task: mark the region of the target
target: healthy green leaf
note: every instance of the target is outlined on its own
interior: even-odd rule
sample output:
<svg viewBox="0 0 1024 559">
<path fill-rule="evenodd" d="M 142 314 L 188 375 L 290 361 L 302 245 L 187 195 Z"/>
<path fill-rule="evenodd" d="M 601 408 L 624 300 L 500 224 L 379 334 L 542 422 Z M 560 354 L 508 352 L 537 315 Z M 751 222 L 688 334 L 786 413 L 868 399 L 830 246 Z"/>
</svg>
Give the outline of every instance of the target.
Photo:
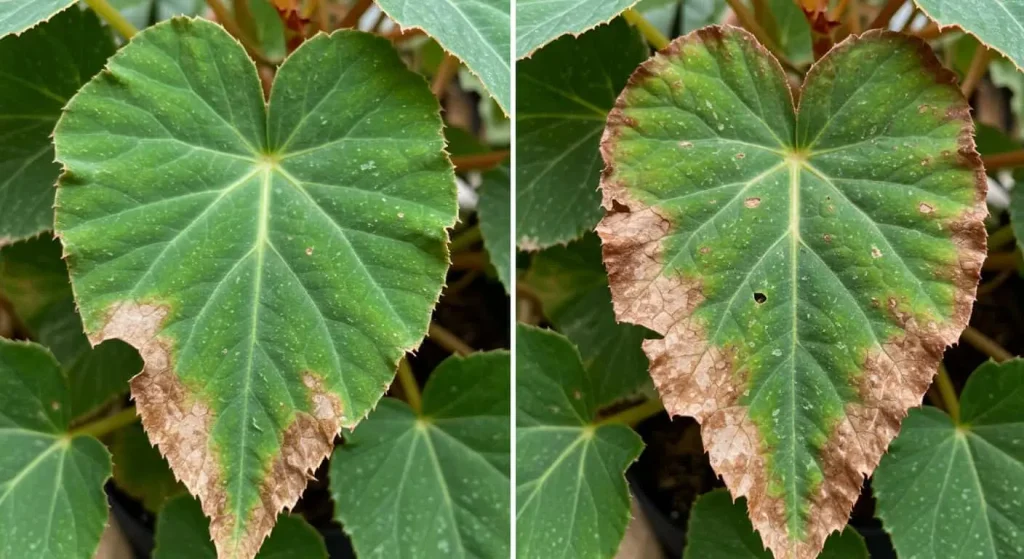
<svg viewBox="0 0 1024 559">
<path fill-rule="evenodd" d="M 204 515 L 199 502 L 189 495 L 182 495 L 169 500 L 158 515 L 155 536 L 154 559 L 217 559 L 218 555 L 210 538 L 210 521 Z M 327 559 L 328 555 L 323 539 L 317 531 L 299 516 L 282 514 L 257 555 L 257 559 Z"/>
<path fill-rule="evenodd" d="M 38 238 L 16 243 L 0 250 L 0 293 L 12 303 L 15 312 L 36 340 L 49 349 L 59 361 L 70 386 L 71 418 L 80 418 L 94 412 L 114 398 L 127 392 L 129 379 L 142 370 L 142 361 L 135 349 L 120 340 L 108 340 L 93 348 L 84 333 L 81 320 L 76 310 L 66 265 L 61 258 L 61 244 L 53 239 Z"/>
<path fill-rule="evenodd" d="M 603 23 L 608 22 L 638 2 L 638 0 L 516 0 L 516 58 L 520 59 L 531 56 L 536 50 L 564 35 L 571 34 L 577 36 Z"/>
<path fill-rule="evenodd" d="M 959 424 L 937 408 L 927 407 L 911 410 L 900 432 L 874 475 L 873 486 L 878 512 L 900 556 L 924 559 L 968 556 L 993 559 L 1019 557 L 1024 553 L 1024 382 L 1024 360 L 1016 359 L 1000 364 L 988 362 L 980 366 L 968 379 L 961 396 L 961 418 Z"/>
<path fill-rule="evenodd" d="M 639 33 L 619 18 L 579 37 L 564 37 L 538 52 L 531 59 L 517 62 L 517 154 L 516 223 L 517 245 L 525 250 L 537 250 L 576 239 L 594 227 L 603 215 L 597 187 L 602 166 L 598 148 L 606 117 L 616 97 L 637 65 L 648 56 L 648 49 Z"/>
<path fill-rule="evenodd" d="M 239 44 L 217 25 L 204 20 L 172 19 L 141 32 L 70 102 L 55 134 L 57 157 L 67 168 L 57 194 L 57 229 L 62 238 L 85 329 L 94 342 L 118 337 L 137 347 L 147 364 L 131 386 L 148 434 L 189 490 L 202 500 L 220 554 L 251 559 L 282 508 L 295 504 L 311 471 L 329 454 L 336 432 L 365 416 L 391 381 L 398 358 L 421 342 L 447 270 L 446 229 L 455 222 L 456 202 L 453 169 L 444 154 L 438 105 L 422 78 L 407 69 L 387 40 L 353 30 L 318 36 L 304 43 L 281 67 L 266 106 L 255 67 Z"/>
<path fill-rule="evenodd" d="M 796 64 L 806 64 L 813 61 L 811 29 L 803 10 L 794 0 L 767 0 L 767 2 L 752 2 L 755 10 L 760 6 L 766 8 L 764 13 L 757 12 L 758 19 L 767 22 L 764 26 L 769 34 L 789 60 Z"/>
<path fill-rule="evenodd" d="M 10 34 L 19 34 L 47 20 L 76 2 L 76 0 L 0 0 L 0 39 Z M 2 67 L 7 68 L 6 63 Z"/>
<path fill-rule="evenodd" d="M 684 559 L 772 559 L 771 553 L 765 550 L 746 513 L 745 499 L 741 498 L 734 502 L 726 489 L 717 489 L 698 497 L 691 510 L 687 531 L 688 536 Z M 868 559 L 869 555 L 864 539 L 852 528 L 848 527 L 840 533 L 834 533 L 828 538 L 818 559 Z"/>
<path fill-rule="evenodd" d="M 624 424 L 596 424 L 597 405 L 592 384 L 583 368 L 579 354 L 566 338 L 554 332 L 519 324 L 517 328 L 516 394 L 517 554 L 522 558 L 613 557 L 620 544 L 630 517 L 630 499 L 624 475 L 625 470 L 639 455 L 644 446 L 640 437 Z"/>
<path fill-rule="evenodd" d="M 600 242 L 596 235 L 588 234 L 580 240 L 563 247 L 552 247 L 535 255 L 525 281 L 539 297 L 545 315 L 557 329 L 578 347 L 592 387 L 593 396 L 597 405 L 602 406 L 635 394 L 643 387 L 649 385 L 648 362 L 641 346 L 649 331 L 645 328 L 616 321 L 608 286 L 608 278 L 601 260 Z"/>
<path fill-rule="evenodd" d="M 1011 59 L 1018 68 L 1024 69 L 1024 1 L 1018 0 L 914 0 L 922 12 L 941 26 L 955 26 L 973 35 L 987 45 Z"/>
<path fill-rule="evenodd" d="M 102 485 L 111 475 L 110 455 L 101 443 L 91 436 L 69 436 L 70 408 L 70 389 L 53 356 L 40 345 L 0 339 L 0 454 L 0 558 L 91 559 L 96 550 L 107 519 L 107 505 Z"/>
<path fill-rule="evenodd" d="M 113 477 L 118 487 L 141 502 L 146 509 L 155 515 L 168 499 L 185 491 L 184 486 L 176 480 L 166 461 L 148 439 L 141 425 L 136 423 L 120 429 L 115 434 L 110 449 L 114 462 Z M 211 542 L 204 536 L 205 540 L 212 546 Z"/>
<path fill-rule="evenodd" d="M 417 414 L 404 403 L 387 397 L 356 430 L 346 434 L 345 444 L 336 449 L 331 461 L 330 477 L 337 518 L 351 538 L 360 557 L 508 557 L 510 548 L 509 487 L 510 465 L 509 408 L 510 358 L 506 350 L 448 358 L 432 373 L 423 392 L 422 412 Z"/>
<path fill-rule="evenodd" d="M 90 78 L 99 71 L 115 49 L 111 36 L 91 11 L 70 9 L 20 36 L 8 36 L 0 40 L 0 120 L 3 125 L 0 131 L 0 246 L 50 230 L 53 226 L 54 187 L 61 168 L 55 163 L 51 135 L 65 103 Z M 11 5 L 27 2 L 0 3 L 0 21 Z"/>
<path fill-rule="evenodd" d="M 511 0 L 377 0 L 377 5 L 404 28 L 421 28 L 451 53 L 463 61 L 482 82 L 492 96 L 507 114 L 511 108 L 510 27 Z"/>
<path fill-rule="evenodd" d="M 484 174 L 478 206 L 478 215 L 481 233 L 492 264 L 498 272 L 498 276 L 508 293 L 511 288 L 512 264 L 510 254 L 511 239 L 510 220 L 511 207 L 510 172 L 507 163 Z"/>
<path fill-rule="evenodd" d="M 796 110 L 784 70 L 751 35 L 738 29 L 711 27 L 678 40 L 640 67 L 610 113 L 602 151 L 608 167 L 602 179 L 604 206 L 611 212 L 598 227 L 618 319 L 649 327 L 665 337 L 644 343 L 654 381 L 670 414 L 697 417 L 712 464 L 736 496 L 747 496 L 754 526 L 777 557 L 815 557 L 829 533 L 844 526 L 865 476 L 873 470 L 909 407 L 919 405 L 947 345 L 957 340 L 969 317 L 985 252 L 985 177 L 973 143 L 970 110 L 950 72 L 942 68 L 925 42 L 895 33 L 873 31 L 842 43 L 817 62 L 806 77 Z"/>
</svg>

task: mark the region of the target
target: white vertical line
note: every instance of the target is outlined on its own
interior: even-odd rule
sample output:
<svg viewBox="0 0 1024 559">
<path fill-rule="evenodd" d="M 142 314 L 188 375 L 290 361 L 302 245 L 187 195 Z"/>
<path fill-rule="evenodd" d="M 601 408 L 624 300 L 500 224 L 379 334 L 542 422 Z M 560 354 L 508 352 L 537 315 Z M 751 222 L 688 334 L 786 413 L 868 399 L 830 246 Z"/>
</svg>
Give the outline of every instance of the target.
<svg viewBox="0 0 1024 559">
<path fill-rule="evenodd" d="M 510 390 L 510 450 L 511 454 L 510 487 L 510 557 L 515 558 L 517 554 L 516 529 L 517 525 L 516 504 L 516 493 L 517 479 L 516 464 L 517 448 L 515 427 L 517 406 L 516 389 L 516 344 L 517 301 L 516 303 L 517 271 L 515 266 L 516 258 L 516 205 L 517 147 L 516 142 L 517 134 L 516 111 L 517 104 L 516 85 L 516 0 L 510 0 L 510 74 L 511 100 L 509 109 L 510 127 L 510 252 L 511 265 L 510 284 L 510 357 L 511 361 Z"/>
</svg>

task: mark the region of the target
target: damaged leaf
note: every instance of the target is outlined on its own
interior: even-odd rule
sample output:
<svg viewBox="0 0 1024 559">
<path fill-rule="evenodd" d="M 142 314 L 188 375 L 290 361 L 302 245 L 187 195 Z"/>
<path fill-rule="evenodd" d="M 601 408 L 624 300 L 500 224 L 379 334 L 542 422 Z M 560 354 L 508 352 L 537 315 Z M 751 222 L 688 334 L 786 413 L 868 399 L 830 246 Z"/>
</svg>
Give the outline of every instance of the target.
<svg viewBox="0 0 1024 559">
<path fill-rule="evenodd" d="M 611 558 L 616 554 L 630 518 L 630 498 L 624 474 L 626 469 L 639 455 L 644 443 L 633 430 L 622 424 L 600 424 L 596 417 L 598 406 L 593 397 L 594 391 L 581 362 L 579 353 L 566 338 L 555 332 L 519 324 L 516 338 L 516 395 L 517 555 L 522 558 L 589 557 Z"/>
<path fill-rule="evenodd" d="M 70 421 L 70 389 L 53 356 L 43 347 L 33 343 L 15 342 L 0 338 L 0 426 L 0 558 L 43 558 L 92 559 L 107 521 L 107 504 L 103 486 L 111 474 L 111 457 L 101 442 L 90 436 L 74 436 L 67 433 Z"/>
<path fill-rule="evenodd" d="M 5 0 L 0 3 L 0 39 L 10 34 L 19 34 L 47 20 L 76 2 L 76 0 Z"/>
<path fill-rule="evenodd" d="M 491 263 L 498 272 L 498 277 L 507 292 L 511 289 L 512 261 L 510 256 L 511 238 L 510 220 L 511 206 L 511 178 L 509 166 L 505 164 L 484 174 L 478 205 L 478 215 L 480 230 Z"/>
<path fill-rule="evenodd" d="M 510 357 L 507 351 L 497 351 L 448 358 L 432 373 L 423 391 L 422 411 L 417 413 L 401 401 L 386 397 L 364 422 L 346 436 L 345 444 L 334 451 L 330 469 L 331 491 L 336 507 L 336 517 L 351 538 L 360 557 L 508 557 L 510 552 L 509 483 L 510 470 L 509 399 Z"/>
<path fill-rule="evenodd" d="M 711 26 L 680 39 L 638 68 L 610 115 L 601 149 L 608 166 L 601 185 L 608 215 L 599 226 L 617 318 L 654 329 L 665 339 L 644 341 L 653 379 L 670 414 L 697 417 L 711 462 L 736 497 L 746 496 L 753 525 L 776 557 L 815 558 L 829 534 L 845 525 L 863 480 L 874 469 L 908 408 L 919 405 L 947 345 L 957 340 L 970 315 L 985 250 L 985 178 L 974 144 L 969 109 L 950 72 L 942 68 L 925 42 L 877 30 L 843 42 L 810 69 L 796 110 L 782 67 L 746 31 Z"/>
<path fill-rule="evenodd" d="M 61 168 L 55 163 L 51 135 L 64 105 L 86 81 L 98 72 L 115 49 L 109 30 L 104 28 L 92 11 L 69 8 L 51 20 L 19 36 L 10 35 L 0 40 L 0 191 L 0 246 L 43 233 L 53 228 L 54 187 Z M 4 10 L 15 4 L 46 4 L 33 0 L 21 2 L 0 2 L 0 21 Z"/>
<path fill-rule="evenodd" d="M 961 415 L 959 423 L 934 407 L 913 409 L 903 423 L 901 431 L 873 477 L 873 489 L 878 512 L 900 556 L 927 559 L 967 556 L 990 559 L 1020 557 L 1024 551 L 1024 386 L 1024 360 L 1016 359 L 1000 364 L 988 361 L 970 375 L 961 396 Z"/>
<path fill-rule="evenodd" d="M 282 508 L 294 506 L 312 470 L 328 455 L 341 426 L 353 427 L 365 416 L 391 382 L 398 358 L 420 344 L 447 270 L 446 229 L 455 222 L 456 201 L 453 171 L 444 151 L 438 105 L 422 78 L 407 70 L 387 40 L 353 30 L 310 38 L 281 66 L 266 107 L 255 67 L 239 44 L 217 24 L 180 17 L 154 26 L 137 35 L 69 104 L 55 132 L 56 156 L 67 168 L 57 192 L 57 220 L 85 329 L 93 343 L 118 337 L 139 349 L 146 366 L 132 381 L 132 391 L 147 432 L 186 487 L 200 498 L 221 556 L 252 559 Z"/>
<path fill-rule="evenodd" d="M 1019 0 L 914 0 L 923 13 L 942 27 L 957 27 L 976 37 L 980 41 L 1009 58 L 1019 69 L 1024 70 L 1024 3 Z"/>
<path fill-rule="evenodd" d="M 601 24 L 608 22 L 633 5 L 637 4 L 638 0 L 516 0 L 516 59 L 530 57 L 538 49 L 564 35 L 570 34 L 577 36 Z"/>
</svg>

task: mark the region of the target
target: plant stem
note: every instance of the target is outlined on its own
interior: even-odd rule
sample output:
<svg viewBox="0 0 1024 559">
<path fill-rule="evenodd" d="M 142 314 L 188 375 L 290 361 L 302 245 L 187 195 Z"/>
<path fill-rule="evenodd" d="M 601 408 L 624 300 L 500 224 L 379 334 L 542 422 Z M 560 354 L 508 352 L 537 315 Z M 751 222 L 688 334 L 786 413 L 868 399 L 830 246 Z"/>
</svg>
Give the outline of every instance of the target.
<svg viewBox="0 0 1024 559">
<path fill-rule="evenodd" d="M 139 419 L 135 407 L 126 408 L 115 414 L 98 419 L 71 431 L 69 436 L 74 436 L 85 435 L 100 438 L 132 423 Z"/>
<path fill-rule="evenodd" d="M 979 43 L 972 58 L 968 71 L 961 85 L 961 90 L 965 98 L 969 98 L 985 74 L 992 55 L 990 49 Z"/>
<path fill-rule="evenodd" d="M 372 4 L 372 0 L 357 0 L 350 10 L 345 15 L 339 24 L 339 28 L 346 28 L 357 27 L 360 19 Z"/>
<path fill-rule="evenodd" d="M 663 34 L 638 12 L 631 8 L 626 10 L 623 14 L 624 19 L 639 30 L 651 46 L 660 51 L 669 45 L 670 41 Z"/>
<path fill-rule="evenodd" d="M 887 28 L 890 20 L 895 13 L 904 5 L 907 0 L 889 0 L 868 27 L 868 29 Z"/>
<path fill-rule="evenodd" d="M 397 376 L 408 404 L 418 415 L 422 409 L 422 400 L 419 388 L 414 375 L 407 360 L 404 356 L 399 362 L 397 372 Z"/>
<path fill-rule="evenodd" d="M 960 414 L 958 397 L 953 384 L 944 365 L 940 363 L 935 380 L 944 405 L 947 411 L 955 423 L 959 423 Z"/>
<path fill-rule="evenodd" d="M 988 249 L 998 248 L 1010 243 L 1016 238 L 1013 230 L 1012 225 L 1008 224 L 1001 227 L 991 234 L 988 239 Z"/>
<path fill-rule="evenodd" d="M 442 99 L 446 88 L 448 84 L 456 74 L 459 66 L 459 60 L 450 54 L 445 52 L 443 59 L 439 65 L 431 85 L 431 90 L 435 97 Z"/>
<path fill-rule="evenodd" d="M 662 403 L 658 398 L 646 400 L 640 404 L 626 409 L 600 420 L 597 425 L 617 423 L 634 427 L 647 419 L 664 411 Z"/>
<path fill-rule="evenodd" d="M 99 16 L 127 40 L 130 40 L 138 31 L 132 24 L 125 19 L 119 11 L 108 3 L 107 0 L 85 0 L 86 4 Z"/>
<path fill-rule="evenodd" d="M 477 170 L 488 170 L 496 166 L 509 157 L 509 150 L 496 150 L 481 154 L 476 154 L 452 157 L 451 160 L 457 171 L 461 172 L 465 172 Z"/>
<path fill-rule="evenodd" d="M 473 353 L 474 349 L 467 344 L 450 331 L 441 326 L 435 322 L 431 322 L 428 329 L 428 338 L 438 345 L 452 353 L 464 356 Z"/>
<path fill-rule="evenodd" d="M 452 255 L 450 269 L 453 270 L 486 270 L 490 262 L 487 256 L 482 252 L 465 252 Z"/>
<path fill-rule="evenodd" d="M 930 41 L 936 39 L 945 32 L 939 28 L 938 24 L 931 20 L 926 26 L 919 30 L 910 32 L 910 34 L 926 41 Z"/>
<path fill-rule="evenodd" d="M 1024 150 L 1017 150 L 1015 151 L 1005 152 L 986 156 L 982 156 L 982 161 L 986 169 L 991 169 L 1024 166 Z"/>
<path fill-rule="evenodd" d="M 482 233 L 478 223 L 465 229 L 453 238 L 449 245 L 449 249 L 450 253 L 454 253 L 464 251 L 470 248 L 478 242 L 482 240 Z"/>
<path fill-rule="evenodd" d="M 980 299 L 982 297 L 991 293 L 997 289 L 1017 273 L 1015 270 L 1004 270 L 991 280 L 979 286 L 977 290 L 977 298 Z"/>
<path fill-rule="evenodd" d="M 1010 252 L 1001 252 L 989 253 L 982 266 L 982 270 L 987 271 L 992 271 L 1015 270 L 1019 269 L 1021 265 L 1021 253 L 1015 249 Z"/>
<path fill-rule="evenodd" d="M 971 326 L 967 326 L 963 332 L 961 338 L 976 349 L 992 358 L 998 362 L 1002 362 L 1012 359 L 1014 356 L 993 340 Z"/>
</svg>

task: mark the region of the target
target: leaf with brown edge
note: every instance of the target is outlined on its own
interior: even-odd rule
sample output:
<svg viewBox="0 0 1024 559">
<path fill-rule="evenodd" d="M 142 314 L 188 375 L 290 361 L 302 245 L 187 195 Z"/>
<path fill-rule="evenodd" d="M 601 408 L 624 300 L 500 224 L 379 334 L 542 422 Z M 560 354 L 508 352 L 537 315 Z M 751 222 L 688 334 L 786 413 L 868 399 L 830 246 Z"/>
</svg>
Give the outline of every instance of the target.
<svg viewBox="0 0 1024 559">
<path fill-rule="evenodd" d="M 957 340 L 970 314 L 985 252 L 985 178 L 974 144 L 969 109 L 950 72 L 942 68 L 925 42 L 877 30 L 843 42 L 810 68 L 796 106 L 782 67 L 749 33 L 731 27 L 709 27 L 677 40 L 638 68 L 611 112 L 601 146 L 607 166 L 602 180 L 603 204 L 610 212 L 598 227 L 617 318 L 656 330 L 665 339 L 644 341 L 651 373 L 669 413 L 697 417 L 711 462 L 735 497 L 746 496 L 752 523 L 776 557 L 815 558 L 829 534 L 845 525 L 865 475 L 872 472 L 910 407 L 919 405 L 946 346 Z"/>
<path fill-rule="evenodd" d="M 447 229 L 454 224 L 457 209 L 453 169 L 445 153 L 438 105 L 423 78 L 409 71 L 386 39 L 353 30 L 308 39 L 279 69 L 267 104 L 254 65 L 240 45 L 218 25 L 204 20 L 175 18 L 139 33 L 69 103 L 55 133 L 56 154 L 66 169 L 57 191 L 56 229 L 63 242 L 76 299 L 91 342 L 119 338 L 138 348 L 146 366 L 130 385 L 147 434 L 210 518 L 210 532 L 221 557 L 252 559 L 281 510 L 295 505 L 313 470 L 327 457 L 341 426 L 353 427 L 370 411 L 392 380 L 398 359 L 421 342 L 448 268 Z"/>
</svg>

